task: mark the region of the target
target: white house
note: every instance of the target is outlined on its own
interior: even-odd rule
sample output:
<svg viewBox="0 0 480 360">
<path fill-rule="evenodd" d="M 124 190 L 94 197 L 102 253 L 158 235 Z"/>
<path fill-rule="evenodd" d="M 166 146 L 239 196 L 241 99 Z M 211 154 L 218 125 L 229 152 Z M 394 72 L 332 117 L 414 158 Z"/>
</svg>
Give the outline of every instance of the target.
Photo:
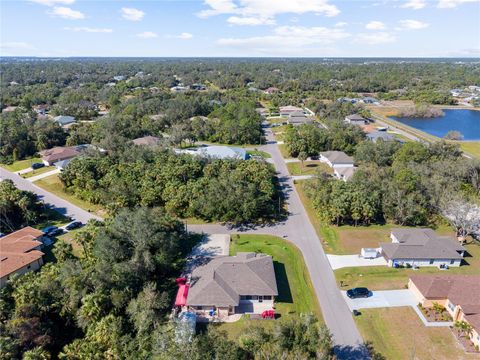
<svg viewBox="0 0 480 360">
<path fill-rule="evenodd" d="M 331 168 L 354 167 L 354 159 L 343 152 L 339 151 L 327 151 L 325 152 L 321 152 L 320 155 L 320 161 L 328 164 Z"/>
</svg>

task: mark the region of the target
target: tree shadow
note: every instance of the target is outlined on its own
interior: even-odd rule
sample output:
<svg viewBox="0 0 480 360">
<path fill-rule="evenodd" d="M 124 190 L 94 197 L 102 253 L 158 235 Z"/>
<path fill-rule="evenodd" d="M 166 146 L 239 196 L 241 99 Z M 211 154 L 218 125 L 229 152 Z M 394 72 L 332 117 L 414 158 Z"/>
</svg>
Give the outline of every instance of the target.
<svg viewBox="0 0 480 360">
<path fill-rule="evenodd" d="M 352 346 L 342 346 L 338 345 L 334 346 L 334 352 L 337 359 L 342 360 L 363 360 L 363 359 L 367 360 L 371 359 L 369 348 L 363 344 L 362 345 Z"/>
</svg>

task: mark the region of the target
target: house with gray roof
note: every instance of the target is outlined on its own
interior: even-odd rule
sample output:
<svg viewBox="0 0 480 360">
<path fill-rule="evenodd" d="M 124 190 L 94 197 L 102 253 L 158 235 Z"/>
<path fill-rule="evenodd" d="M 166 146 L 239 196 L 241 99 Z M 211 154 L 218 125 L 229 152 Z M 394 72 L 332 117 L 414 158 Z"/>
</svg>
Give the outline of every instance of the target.
<svg viewBox="0 0 480 360">
<path fill-rule="evenodd" d="M 354 167 L 354 162 L 353 158 L 341 151 L 327 151 L 325 152 L 321 152 L 320 155 L 320 161 L 328 164 L 331 168 L 350 167 Z"/>
<path fill-rule="evenodd" d="M 390 134 L 384 131 L 376 131 L 366 134 L 367 139 L 368 139 L 373 142 L 377 142 L 380 138 L 383 141 L 394 141 L 395 139 L 395 137 Z"/>
<path fill-rule="evenodd" d="M 340 180 L 346 181 L 350 180 L 353 176 L 353 175 L 358 168 L 356 167 L 336 167 L 338 168 L 334 168 L 334 175 Z"/>
<path fill-rule="evenodd" d="M 67 116 L 61 115 L 53 118 L 55 122 L 57 122 L 60 126 L 64 127 L 71 124 L 75 123 L 76 121 L 75 117 L 71 116 Z"/>
<path fill-rule="evenodd" d="M 183 149 L 178 149 L 174 152 L 180 153 L 184 153 L 202 157 L 206 158 L 219 159 L 227 159 L 248 160 L 249 156 L 246 150 L 242 148 L 231 147 L 227 146 L 221 146 L 214 145 L 210 146 L 203 146 L 195 148 Z"/>
<path fill-rule="evenodd" d="M 460 266 L 466 249 L 454 238 L 447 236 L 438 236 L 432 229 L 426 228 L 400 228 L 391 230 L 391 243 L 380 243 L 381 253 L 387 261 L 388 265 L 393 267 L 404 266 L 433 266 L 440 267 L 446 266 L 450 267 L 453 266 L 457 267 Z"/>
<path fill-rule="evenodd" d="M 150 136 L 147 136 L 138 138 L 132 140 L 133 144 L 140 146 L 155 146 L 159 144 L 160 143 L 160 139 L 158 137 Z"/>
<path fill-rule="evenodd" d="M 264 254 L 250 253 L 239 253 L 235 256 L 221 256 L 215 257 L 206 264 L 195 268 L 190 276 L 188 295 L 186 301 L 186 305 L 190 310 L 199 313 L 205 313 L 216 312 L 220 317 L 237 313 L 259 313 L 254 309 L 273 309 L 274 297 L 278 295 L 278 291 L 272 257 Z"/>
<path fill-rule="evenodd" d="M 366 119 L 361 116 L 357 114 L 353 114 L 345 117 L 345 123 L 351 124 L 354 125 L 365 125 L 367 121 Z"/>
</svg>

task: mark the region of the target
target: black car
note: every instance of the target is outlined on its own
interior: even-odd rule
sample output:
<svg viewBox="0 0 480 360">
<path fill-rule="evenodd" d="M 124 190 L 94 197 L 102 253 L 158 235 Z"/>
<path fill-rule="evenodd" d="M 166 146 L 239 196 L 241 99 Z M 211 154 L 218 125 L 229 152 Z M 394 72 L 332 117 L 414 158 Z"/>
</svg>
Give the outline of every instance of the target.
<svg viewBox="0 0 480 360">
<path fill-rule="evenodd" d="M 63 229 L 61 229 L 57 228 L 57 229 L 52 230 L 49 232 L 47 234 L 48 237 L 54 237 L 62 234 L 63 233 Z"/>
<path fill-rule="evenodd" d="M 350 289 L 347 291 L 347 295 L 348 297 L 353 299 L 356 298 L 364 297 L 365 298 L 369 297 L 370 293 L 369 289 L 364 287 L 361 287 L 357 288 Z"/>
<path fill-rule="evenodd" d="M 31 168 L 35 170 L 36 169 L 37 169 L 41 168 L 45 166 L 45 164 L 41 163 L 33 163 L 31 166 Z"/>
<path fill-rule="evenodd" d="M 80 221 L 73 221 L 73 222 L 69 224 L 64 228 L 69 231 L 80 227 L 83 225 Z"/>
</svg>

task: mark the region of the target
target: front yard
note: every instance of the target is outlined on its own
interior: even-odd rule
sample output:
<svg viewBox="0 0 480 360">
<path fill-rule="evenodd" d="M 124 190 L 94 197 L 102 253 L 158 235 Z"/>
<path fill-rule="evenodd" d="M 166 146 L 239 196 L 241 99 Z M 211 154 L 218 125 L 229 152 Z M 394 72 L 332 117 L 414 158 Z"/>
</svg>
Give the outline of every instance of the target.
<svg viewBox="0 0 480 360">
<path fill-rule="evenodd" d="M 281 321 L 289 316 L 296 316 L 302 313 L 314 313 L 321 323 L 323 322 L 320 307 L 310 280 L 310 277 L 301 253 L 294 245 L 280 238 L 267 235 L 232 235 L 232 241 L 230 247 L 230 255 L 234 255 L 238 252 L 258 252 L 267 254 L 273 257 L 278 290 L 279 294 L 275 302 L 275 310 L 280 316 L 279 320 L 249 320 L 247 316 L 243 316 L 239 321 L 232 323 L 215 324 L 219 329 L 227 331 L 230 338 L 236 339 L 240 333 L 252 326 L 260 325 L 267 327 L 272 327 L 275 321 Z"/>
<path fill-rule="evenodd" d="M 43 159 L 39 158 L 35 158 L 37 157 L 23 160 L 16 161 L 11 164 L 7 165 L 5 164 L 1 164 L 1 166 L 8 170 L 12 172 L 16 172 L 30 167 L 33 163 L 41 163 Z"/>
<path fill-rule="evenodd" d="M 50 171 L 55 170 L 55 166 L 46 166 L 39 169 L 33 170 L 21 175 L 24 178 L 28 178 L 42 174 Z"/>
<path fill-rule="evenodd" d="M 303 166 L 301 162 L 295 162 L 287 163 L 287 167 L 289 172 L 292 176 L 311 175 L 316 175 L 320 171 L 322 171 L 331 174 L 332 172 L 331 168 L 326 164 L 319 161 L 304 161 Z"/>
<path fill-rule="evenodd" d="M 397 307 L 395 308 L 363 309 L 360 316 L 355 317 L 355 321 L 364 340 L 372 342 L 375 349 L 388 359 L 432 359 L 441 360 L 462 359 L 467 360 L 474 359 L 478 359 L 478 355 L 466 354 L 455 338 L 451 330 L 447 327 L 425 327 L 412 308 L 408 307 Z"/>
</svg>

